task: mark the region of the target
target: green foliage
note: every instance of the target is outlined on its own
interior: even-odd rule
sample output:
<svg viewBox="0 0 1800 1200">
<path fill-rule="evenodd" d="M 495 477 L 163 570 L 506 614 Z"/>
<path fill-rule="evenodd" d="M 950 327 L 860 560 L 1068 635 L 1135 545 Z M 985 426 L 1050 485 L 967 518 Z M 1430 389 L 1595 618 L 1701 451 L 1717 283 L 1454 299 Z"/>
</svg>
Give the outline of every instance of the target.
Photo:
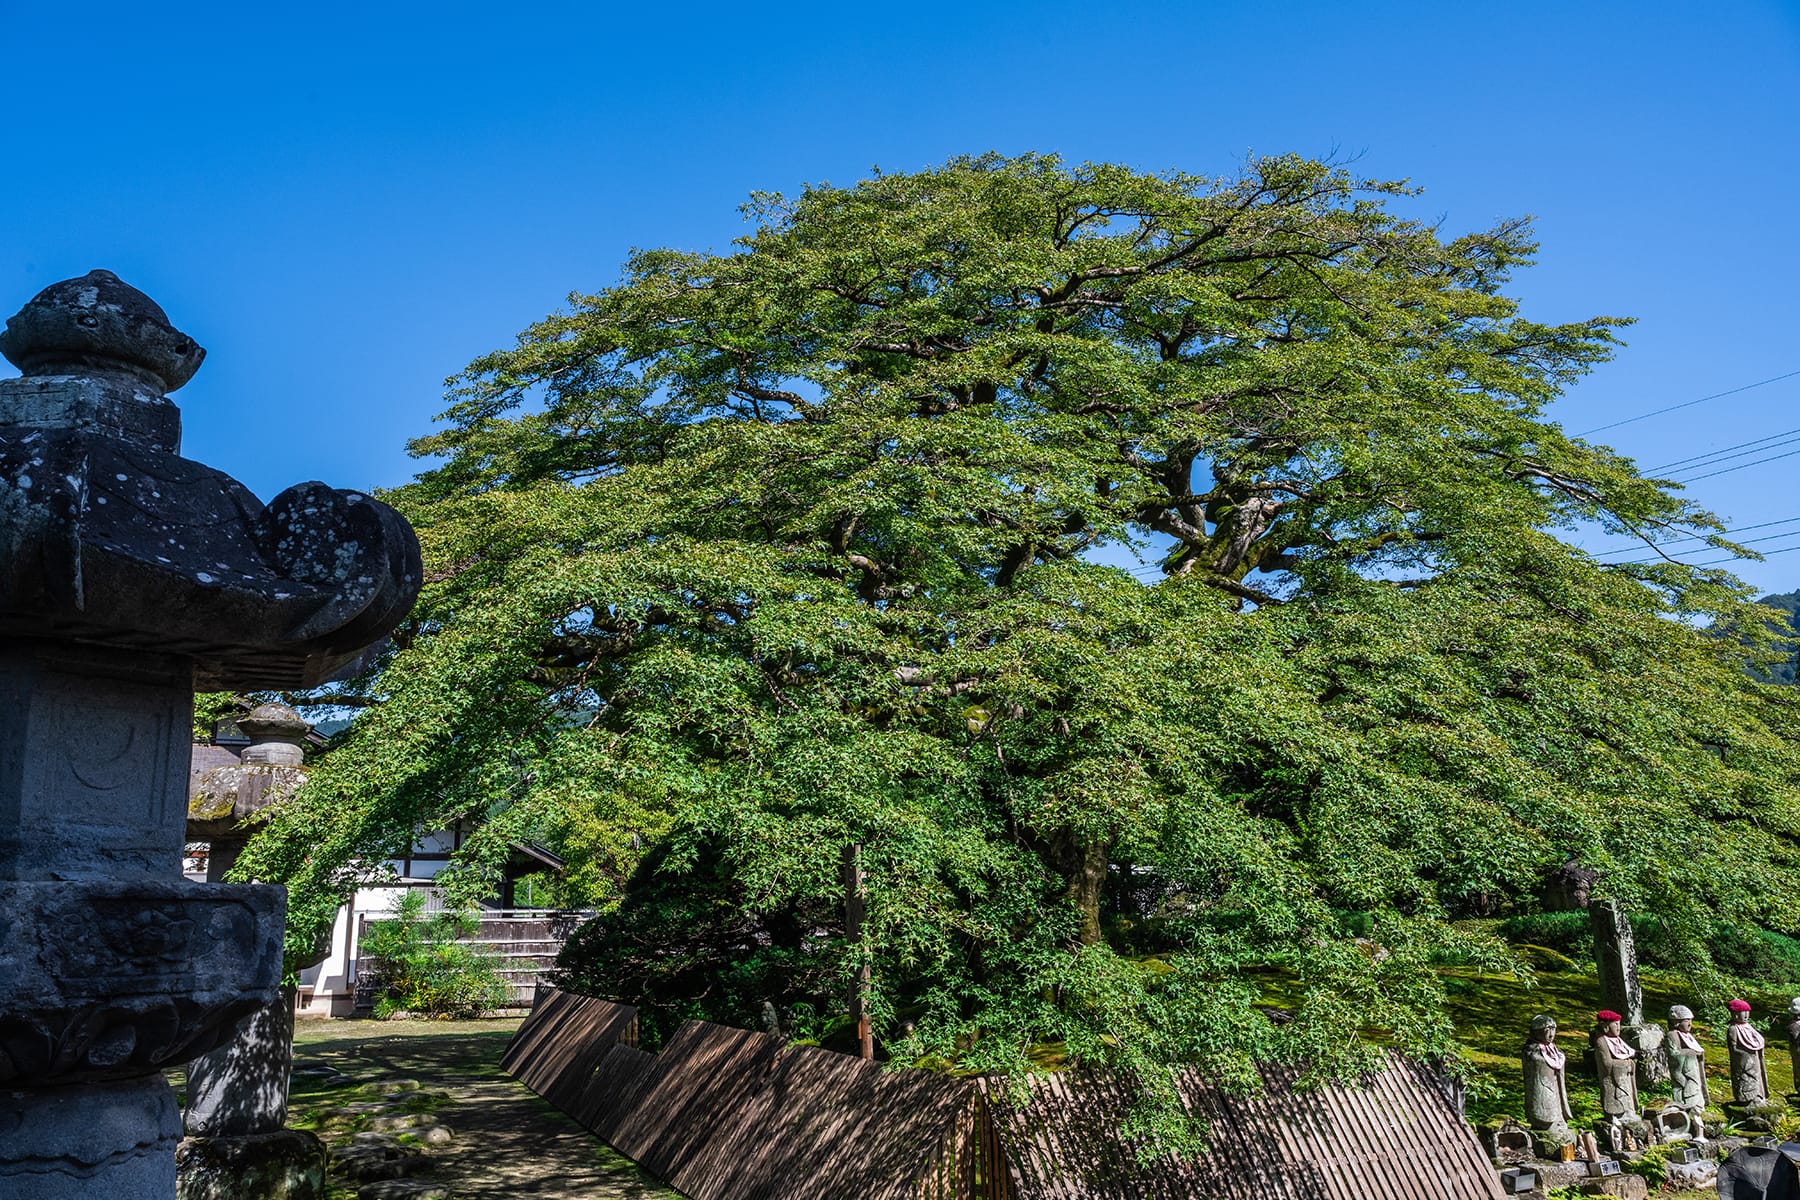
<svg viewBox="0 0 1800 1200">
<path fill-rule="evenodd" d="M 1737 979 L 1769 984 L 1800 980 L 1800 940 L 1750 924 L 1709 920 L 1700 924 L 1700 936 L 1714 965 Z M 1593 963 L 1593 930 L 1585 911 L 1522 913 L 1499 921 L 1495 932 L 1516 945 L 1549 948 L 1579 963 Z M 1641 963 L 1647 967 L 1680 969 L 1684 948 L 1657 917 L 1644 915 L 1631 920 Z"/>
<path fill-rule="evenodd" d="M 1725 969 L 1739 978 L 1766 984 L 1800 983 L 1800 942 L 1788 935 L 1753 927 L 1723 925 L 1716 927 L 1710 941 L 1715 959 Z"/>
<path fill-rule="evenodd" d="M 1259 1059 L 1297 1062 L 1314 1079 L 1357 1071 L 1382 1039 L 1418 1054 L 1458 1053 L 1435 963 L 1516 964 L 1503 939 L 1456 919 L 1506 910 L 1570 858 L 1602 871 L 1602 890 L 1661 920 L 1672 956 L 1706 996 L 1727 986 L 1705 943 L 1711 921 L 1800 923 L 1795 695 L 1745 673 L 1787 652 L 1729 575 L 1670 564 L 1602 565 L 1554 536 L 1575 525 L 1718 540 L 1718 521 L 1541 416 L 1563 385 L 1609 355 L 1620 320 L 1538 323 L 1504 289 L 1535 248 L 1523 221 L 1448 239 L 1388 207 L 1401 187 L 1296 158 L 1262 159 L 1226 180 L 995 156 L 752 203 L 753 230 L 732 253 L 641 252 L 618 283 L 548 318 L 456 379 L 442 429 L 414 444 L 430 469 L 390 497 L 421 529 L 430 583 L 380 671 L 356 686 L 370 708 L 245 853 L 240 872 L 290 882 L 294 944 L 308 945 L 366 862 L 458 812 L 487 817 L 462 866 L 473 890 L 521 836 L 558 847 L 584 897 L 608 910 L 562 964 L 584 987 L 748 1026 L 762 1006 L 831 1015 L 864 955 L 874 968 L 874 1025 L 887 1052 L 977 1070 L 1028 1071 L 1037 1044 L 1134 1074 L 1159 1101 L 1131 1118 L 1151 1149 L 1187 1146 L 1164 1067 L 1182 1061 L 1248 1087 Z M 843 937 L 838 856 L 862 843 L 871 911 L 861 945 Z M 1162 567 L 1153 585 L 1095 558 L 1136 546 Z M 1275 975 L 1294 1019 L 1277 1028 L 1254 1006 Z"/>
<path fill-rule="evenodd" d="M 1780 614 L 1770 619 L 1770 625 L 1773 632 L 1780 636 L 1792 636 L 1796 628 L 1800 628 L 1800 589 L 1790 593 L 1765 596 L 1758 602 Z M 1767 668 L 1765 677 L 1773 682 L 1791 684 L 1797 683 L 1797 671 L 1800 667 L 1800 651 L 1793 651 Z"/>
<path fill-rule="evenodd" d="M 193 736 L 196 741 L 205 742 L 212 738 L 219 722 L 227 717 L 234 717 L 243 711 L 244 700 L 240 694 L 231 692 L 197 693 L 194 698 L 193 721 Z"/>
<path fill-rule="evenodd" d="M 1586 910 L 1519 914 L 1506 919 L 1498 925 L 1497 932 L 1510 942 L 1551 948 L 1578 962 L 1591 962 L 1593 958 L 1593 928 Z"/>
<path fill-rule="evenodd" d="M 1637 1156 L 1622 1163 L 1622 1168 L 1625 1173 L 1641 1176 L 1646 1180 L 1652 1190 L 1658 1189 L 1667 1181 L 1667 1162 L 1678 1150 L 1686 1148 L 1671 1144 L 1657 1144 L 1648 1147 Z"/>
<path fill-rule="evenodd" d="M 366 955 L 374 960 L 381 987 L 374 1014 L 380 1020 L 404 1011 L 434 1017 L 467 1018 L 479 1016 L 508 1002 L 511 993 L 492 956 L 461 940 L 474 932 L 478 922 L 470 915 L 452 910 L 425 914 L 423 891 L 407 890 L 394 917 L 370 923 L 361 944 Z"/>
</svg>

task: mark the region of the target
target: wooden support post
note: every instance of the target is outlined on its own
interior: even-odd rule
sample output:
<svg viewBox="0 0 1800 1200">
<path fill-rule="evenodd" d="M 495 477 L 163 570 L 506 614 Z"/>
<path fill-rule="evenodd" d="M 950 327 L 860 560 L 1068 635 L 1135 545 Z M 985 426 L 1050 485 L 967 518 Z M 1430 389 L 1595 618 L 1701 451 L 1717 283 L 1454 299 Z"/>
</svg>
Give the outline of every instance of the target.
<svg viewBox="0 0 1800 1200">
<path fill-rule="evenodd" d="M 873 1039 L 868 1010 L 868 999 L 871 983 L 871 970 L 863 927 L 866 919 L 866 893 L 861 861 L 861 845 L 852 843 L 843 849 L 842 876 L 845 894 L 846 938 L 857 958 L 858 964 L 851 988 L 850 1013 L 855 1021 L 861 1058 L 872 1061 L 874 1055 Z"/>
</svg>

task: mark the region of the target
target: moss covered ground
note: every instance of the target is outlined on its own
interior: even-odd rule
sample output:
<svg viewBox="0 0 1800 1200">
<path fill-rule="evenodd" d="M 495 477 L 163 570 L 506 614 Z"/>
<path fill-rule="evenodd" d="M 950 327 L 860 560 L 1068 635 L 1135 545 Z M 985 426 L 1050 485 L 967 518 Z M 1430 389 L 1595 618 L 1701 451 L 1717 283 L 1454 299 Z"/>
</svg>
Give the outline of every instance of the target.
<svg viewBox="0 0 1800 1200">
<path fill-rule="evenodd" d="M 1464 968 L 1445 968 L 1442 972 L 1459 1038 L 1468 1046 L 1474 1073 L 1470 1081 L 1469 1115 L 1477 1124 L 1506 1115 L 1523 1117 L 1522 1077 L 1519 1056 L 1533 1014 L 1548 1013 L 1559 1021 L 1558 1043 L 1578 1064 L 1600 1004 L 1597 976 L 1548 951 L 1536 957 L 1538 969 L 1534 986 L 1528 986 L 1515 976 L 1491 974 Z M 1672 1004 L 1683 1003 L 1705 1015 L 1701 1007 L 1674 977 L 1651 971 L 1643 972 L 1646 1019 L 1660 1024 Z M 1707 1079 L 1714 1108 L 1731 1097 L 1727 1053 L 1718 1029 L 1698 1021 L 1694 1032 L 1708 1051 Z M 1785 1038 L 1770 1036 L 1766 1061 L 1771 1088 L 1779 1095 L 1792 1087 L 1792 1065 Z M 1569 1074 L 1570 1099 L 1579 1123 L 1600 1118 L 1597 1088 L 1574 1069 Z M 1771 1016 L 1785 1010 L 1795 991 L 1763 989 L 1745 995 L 1754 1007 L 1753 1021 L 1764 1031 Z"/>
</svg>

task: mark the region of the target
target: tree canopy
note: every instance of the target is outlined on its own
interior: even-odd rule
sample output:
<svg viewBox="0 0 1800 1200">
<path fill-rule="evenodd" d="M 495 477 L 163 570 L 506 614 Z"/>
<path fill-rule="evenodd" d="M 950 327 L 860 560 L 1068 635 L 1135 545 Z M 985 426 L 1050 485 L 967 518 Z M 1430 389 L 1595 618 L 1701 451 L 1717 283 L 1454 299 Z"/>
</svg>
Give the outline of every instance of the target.
<svg viewBox="0 0 1800 1200">
<path fill-rule="evenodd" d="M 1367 1062 L 1374 1041 L 1454 1055 L 1433 962 L 1525 968 L 1469 918 L 1504 912 L 1571 857 L 1602 870 L 1602 889 L 1663 920 L 1703 995 L 1722 998 L 1705 940 L 1709 920 L 1795 924 L 1796 694 L 1746 673 L 1737 630 L 1773 663 L 1766 616 L 1726 574 L 1672 564 L 1601 565 L 1556 535 L 1585 523 L 1654 541 L 1699 533 L 1725 547 L 1718 522 L 1611 450 L 1565 435 L 1543 412 L 1565 384 L 1609 356 L 1621 319 L 1529 320 L 1504 289 L 1536 250 L 1525 220 L 1451 238 L 1396 211 L 1406 188 L 1297 158 L 1259 159 L 1225 180 L 992 155 L 749 204 L 752 230 L 729 252 L 640 251 L 615 286 L 581 296 L 457 378 L 439 430 L 413 444 L 427 469 L 389 497 L 420 527 L 430 578 L 417 612 L 362 695 L 372 708 L 244 856 L 241 872 L 292 883 L 295 945 L 308 944 L 364 856 L 456 811 L 491 817 L 470 854 L 526 833 L 554 838 L 573 862 L 566 886 L 606 908 L 568 954 L 574 982 L 660 1012 L 751 1024 L 768 1001 L 802 1033 L 825 1031 L 863 954 L 873 965 L 876 1034 L 893 1055 L 1017 1072 L 1044 1050 L 1135 1072 L 1154 1095 L 1175 1061 L 1243 1082 L 1255 1060 L 1282 1059 L 1335 1075 Z M 838 870 L 845 844 L 861 844 L 871 892 L 863 946 L 845 943 Z M 1101 560 L 1123 546 L 1155 563 L 1150 582 Z M 1278 993 L 1289 1020 L 1258 1008 Z"/>
</svg>

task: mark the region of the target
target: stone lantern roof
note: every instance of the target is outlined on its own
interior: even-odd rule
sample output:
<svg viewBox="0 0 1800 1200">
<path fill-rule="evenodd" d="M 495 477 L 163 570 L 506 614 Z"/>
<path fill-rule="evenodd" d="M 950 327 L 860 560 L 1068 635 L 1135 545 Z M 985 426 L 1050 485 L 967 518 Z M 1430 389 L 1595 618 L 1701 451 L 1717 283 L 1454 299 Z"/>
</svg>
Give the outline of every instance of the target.
<svg viewBox="0 0 1800 1200">
<path fill-rule="evenodd" d="M 418 592 L 421 570 L 417 539 L 399 514 L 363 493 L 307 482 L 288 489 L 266 506 L 229 475 L 179 456 L 180 411 L 164 394 L 187 382 L 206 354 L 146 296 L 103 270 L 45 288 L 6 323 L 0 349 L 25 375 L 0 384 L 0 637 L 46 637 L 125 650 L 174 653 L 192 662 L 195 683 L 201 690 L 255 690 L 312 686 L 358 668 L 367 650 L 400 621 Z"/>
</svg>

